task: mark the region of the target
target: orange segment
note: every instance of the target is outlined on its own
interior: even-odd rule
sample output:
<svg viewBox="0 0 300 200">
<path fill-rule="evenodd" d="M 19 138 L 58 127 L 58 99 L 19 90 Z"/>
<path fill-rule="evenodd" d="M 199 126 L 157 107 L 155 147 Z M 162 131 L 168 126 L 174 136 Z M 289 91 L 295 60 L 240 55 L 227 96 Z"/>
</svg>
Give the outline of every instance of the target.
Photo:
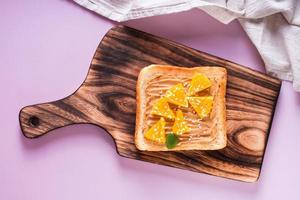
<svg viewBox="0 0 300 200">
<path fill-rule="evenodd" d="M 163 98 L 159 99 L 153 106 L 152 109 L 151 114 L 157 115 L 171 119 L 174 119 L 175 117 L 173 111 L 171 110 L 167 101 L 167 99 Z"/>
<path fill-rule="evenodd" d="M 155 124 L 145 133 L 144 137 L 149 140 L 155 142 L 162 144 L 164 144 L 166 142 L 165 127 L 165 121 L 163 117 L 161 117 L 159 121 Z"/>
<path fill-rule="evenodd" d="M 206 96 L 202 97 L 189 97 L 188 100 L 191 105 L 195 111 L 196 111 L 200 118 L 201 119 L 205 118 L 205 117 L 209 116 L 210 112 L 211 112 L 213 104 L 213 97 L 211 96 Z"/>
<path fill-rule="evenodd" d="M 201 91 L 210 87 L 211 85 L 211 81 L 204 75 L 200 73 L 196 73 L 192 78 L 190 86 L 188 90 L 188 95 L 191 96 Z"/>
<path fill-rule="evenodd" d="M 174 86 L 167 91 L 165 96 L 168 101 L 169 102 L 176 105 L 186 107 L 188 107 L 188 101 L 186 97 L 185 91 L 183 86 L 182 83 L 179 83 Z"/>
<path fill-rule="evenodd" d="M 180 135 L 184 133 L 189 132 L 191 130 L 184 118 L 182 111 L 178 109 L 176 113 L 175 121 L 173 126 L 172 129 L 172 130 L 175 134 Z"/>
</svg>

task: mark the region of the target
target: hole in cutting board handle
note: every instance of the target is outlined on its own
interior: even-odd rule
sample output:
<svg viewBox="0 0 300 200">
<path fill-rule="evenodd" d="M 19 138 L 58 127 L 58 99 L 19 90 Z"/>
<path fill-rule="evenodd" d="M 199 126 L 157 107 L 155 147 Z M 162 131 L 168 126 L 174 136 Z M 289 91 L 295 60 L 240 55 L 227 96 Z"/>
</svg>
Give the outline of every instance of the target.
<svg viewBox="0 0 300 200">
<path fill-rule="evenodd" d="M 40 122 L 40 119 L 39 118 L 35 116 L 31 116 L 28 120 L 28 122 L 31 127 L 35 127 L 39 126 Z"/>
</svg>

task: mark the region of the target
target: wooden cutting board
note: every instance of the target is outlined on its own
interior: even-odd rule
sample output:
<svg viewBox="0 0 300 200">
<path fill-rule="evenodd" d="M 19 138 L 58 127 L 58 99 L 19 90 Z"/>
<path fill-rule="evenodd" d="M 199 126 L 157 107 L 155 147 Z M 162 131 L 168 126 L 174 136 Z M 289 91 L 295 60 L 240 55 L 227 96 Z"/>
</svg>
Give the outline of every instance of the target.
<svg viewBox="0 0 300 200">
<path fill-rule="evenodd" d="M 105 129 L 111 135 L 115 142 L 117 151 L 121 156 L 125 157 L 208 174 L 252 183 L 258 179 L 260 172 L 276 104 L 281 85 L 281 82 L 277 79 L 234 63 L 190 48 L 165 39 L 161 38 L 124 26 L 118 26 L 111 29 L 101 41 L 92 60 L 88 74 L 85 80 L 78 90 L 64 99 L 48 103 L 24 107 L 20 112 L 20 124 L 24 135 L 29 138 L 35 138 L 43 135 L 52 130 L 72 124 L 78 124 L 83 123 L 94 124 Z M 205 65 L 226 67 L 228 71 L 228 78 L 226 100 L 228 146 L 224 149 L 216 151 L 189 151 L 167 152 L 143 152 L 136 149 L 134 142 L 136 95 L 136 83 L 139 72 L 142 68 L 151 64 L 165 64 L 191 67 Z"/>
</svg>

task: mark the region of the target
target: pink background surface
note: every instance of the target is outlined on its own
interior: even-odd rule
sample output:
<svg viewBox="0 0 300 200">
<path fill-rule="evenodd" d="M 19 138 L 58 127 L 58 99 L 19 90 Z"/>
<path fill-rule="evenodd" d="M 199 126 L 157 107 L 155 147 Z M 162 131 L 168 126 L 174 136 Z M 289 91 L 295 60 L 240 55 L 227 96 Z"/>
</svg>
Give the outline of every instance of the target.
<svg viewBox="0 0 300 200">
<path fill-rule="evenodd" d="M 23 137 L 18 124 L 18 112 L 22 106 L 63 98 L 73 92 L 84 80 L 93 54 L 102 37 L 112 26 L 116 24 L 82 8 L 71 1 L 61 0 L 26 0 L 1 0 L 0 5 L 0 86 L 1 91 L 0 116 L 0 200 L 77 199 L 173 199 L 252 199 L 279 199 L 290 197 L 289 199 L 299 199 L 300 161 L 299 151 L 300 141 L 299 129 L 300 119 L 300 95 L 294 92 L 290 83 L 283 82 L 275 115 L 260 179 L 257 183 L 252 184 L 239 182 L 123 158 L 116 154 L 113 140 L 102 130 L 92 125 L 76 125 L 56 130 L 45 136 L 35 140 L 30 140 Z M 194 11 L 131 21 L 125 24 L 184 44 L 192 47 L 251 67 L 264 72 L 263 63 L 255 49 L 236 21 L 226 26 L 199 11 Z"/>
</svg>

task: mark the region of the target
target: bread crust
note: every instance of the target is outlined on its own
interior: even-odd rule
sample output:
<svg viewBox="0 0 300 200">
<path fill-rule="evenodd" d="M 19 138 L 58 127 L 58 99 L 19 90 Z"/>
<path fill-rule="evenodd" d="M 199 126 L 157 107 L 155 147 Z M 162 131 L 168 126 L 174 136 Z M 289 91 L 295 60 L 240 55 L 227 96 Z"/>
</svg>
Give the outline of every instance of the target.
<svg viewBox="0 0 300 200">
<path fill-rule="evenodd" d="M 144 138 L 142 129 L 146 121 L 144 120 L 145 114 L 145 98 L 146 100 L 145 90 L 148 83 L 157 73 L 162 74 L 176 74 L 185 75 L 191 78 L 192 74 L 197 72 L 205 74 L 208 74 L 212 77 L 218 77 L 218 87 L 215 98 L 216 98 L 217 105 L 212 105 L 216 107 L 216 117 L 210 120 L 217 120 L 216 127 L 216 134 L 213 140 L 209 142 L 199 142 L 198 144 L 194 144 L 182 146 L 179 145 L 175 147 L 172 151 L 185 150 L 214 150 L 221 149 L 225 147 L 227 142 L 226 119 L 226 111 L 225 100 L 227 77 L 227 73 L 226 69 L 222 67 L 206 66 L 202 66 L 190 68 L 174 66 L 166 65 L 149 65 L 141 70 L 137 81 L 136 92 L 136 118 L 135 139 L 134 139 L 136 147 L 140 150 L 145 151 L 170 151 L 170 149 L 168 149 L 163 145 L 157 145 L 149 142 Z"/>
</svg>

